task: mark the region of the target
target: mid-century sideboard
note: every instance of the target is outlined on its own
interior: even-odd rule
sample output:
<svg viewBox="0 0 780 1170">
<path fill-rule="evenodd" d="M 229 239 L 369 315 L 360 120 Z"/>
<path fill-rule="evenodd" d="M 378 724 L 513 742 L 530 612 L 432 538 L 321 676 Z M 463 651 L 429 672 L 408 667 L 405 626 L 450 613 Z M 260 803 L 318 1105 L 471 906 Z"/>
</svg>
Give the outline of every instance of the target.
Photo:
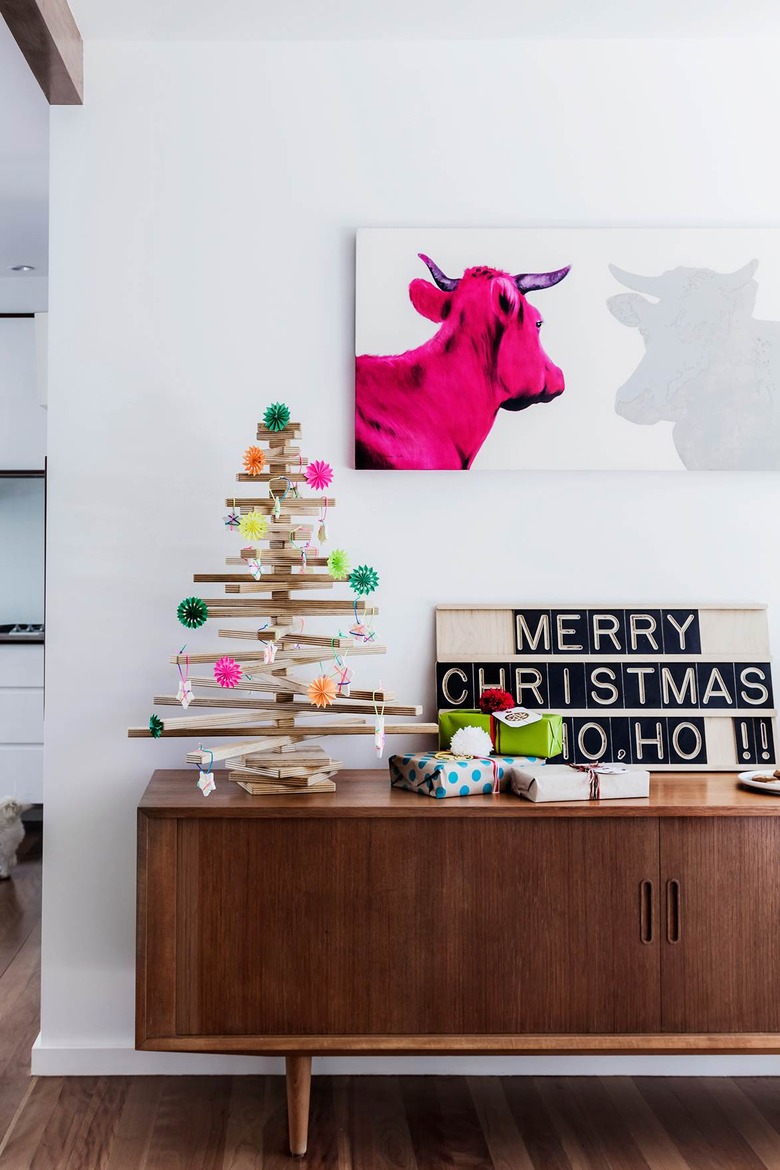
<svg viewBox="0 0 780 1170">
<path fill-rule="evenodd" d="M 732 774 L 665 774 L 653 778 L 649 799 L 536 805 L 508 795 L 436 800 L 390 788 L 386 771 L 343 772 L 336 793 L 253 798 L 226 780 L 205 800 L 186 771 L 156 771 L 138 808 L 137 1048 L 166 1051 L 285 1054 L 291 1151 L 305 1153 L 312 1054 L 346 1053 L 779 1052 L 780 1039 L 780 798 L 741 790 Z"/>
</svg>

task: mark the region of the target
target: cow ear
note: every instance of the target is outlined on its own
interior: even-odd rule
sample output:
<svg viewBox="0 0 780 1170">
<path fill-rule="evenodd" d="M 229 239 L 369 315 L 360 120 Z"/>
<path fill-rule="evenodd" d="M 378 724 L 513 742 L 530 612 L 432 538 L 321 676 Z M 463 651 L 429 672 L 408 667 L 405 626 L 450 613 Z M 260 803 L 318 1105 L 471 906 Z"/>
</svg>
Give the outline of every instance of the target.
<svg viewBox="0 0 780 1170">
<path fill-rule="evenodd" d="M 505 322 L 514 317 L 520 304 L 520 295 L 513 282 L 502 278 L 491 281 L 491 293 L 494 313 Z"/>
<path fill-rule="evenodd" d="M 614 317 L 622 324 L 628 327 L 641 327 L 646 319 L 647 310 L 651 308 L 651 304 L 643 297 L 634 293 L 613 295 L 607 299 L 607 306 Z"/>
<path fill-rule="evenodd" d="M 414 279 L 409 286 L 409 297 L 415 309 L 423 316 L 436 323 L 442 322 L 449 314 L 451 303 L 451 295 L 440 290 L 424 279 Z"/>
</svg>

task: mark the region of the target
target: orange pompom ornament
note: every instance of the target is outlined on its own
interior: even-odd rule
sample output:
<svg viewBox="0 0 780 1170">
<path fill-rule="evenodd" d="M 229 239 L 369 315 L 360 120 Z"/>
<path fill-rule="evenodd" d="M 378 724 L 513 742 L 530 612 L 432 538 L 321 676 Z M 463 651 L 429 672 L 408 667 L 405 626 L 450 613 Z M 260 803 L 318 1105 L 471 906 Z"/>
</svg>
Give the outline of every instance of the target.
<svg viewBox="0 0 780 1170">
<path fill-rule="evenodd" d="M 243 465 L 246 473 L 253 476 L 259 475 L 263 471 L 266 461 L 264 452 L 258 447 L 254 446 L 250 446 L 244 454 L 243 459 Z"/>
<path fill-rule="evenodd" d="M 326 676 L 322 675 L 314 679 L 310 685 L 307 692 L 308 697 L 314 706 L 321 708 L 329 706 L 332 704 L 337 695 L 337 689 L 333 680 Z"/>
</svg>

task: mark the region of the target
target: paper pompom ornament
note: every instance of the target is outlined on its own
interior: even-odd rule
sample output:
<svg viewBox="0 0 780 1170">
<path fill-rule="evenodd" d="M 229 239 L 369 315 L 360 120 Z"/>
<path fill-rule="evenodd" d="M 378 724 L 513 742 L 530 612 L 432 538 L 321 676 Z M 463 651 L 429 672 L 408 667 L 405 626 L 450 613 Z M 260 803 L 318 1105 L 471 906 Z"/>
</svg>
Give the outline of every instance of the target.
<svg viewBox="0 0 780 1170">
<path fill-rule="evenodd" d="M 152 737 L 156 739 L 162 737 L 163 728 L 163 724 L 160 718 L 156 714 L 152 714 L 149 720 L 149 730 Z"/>
<path fill-rule="evenodd" d="M 516 706 L 515 700 L 511 693 L 501 688 L 487 688 L 481 694 L 478 705 L 481 711 L 485 714 L 491 714 L 497 711 L 501 711 L 508 710 Z"/>
<path fill-rule="evenodd" d="M 268 528 L 268 524 L 263 514 L 257 511 L 251 511 L 241 517 L 239 528 L 241 535 L 246 538 L 252 540 L 258 540 L 263 538 Z"/>
<path fill-rule="evenodd" d="M 273 403 L 264 411 L 263 420 L 267 429 L 274 432 L 278 432 L 284 429 L 290 421 L 290 412 L 287 406 L 282 403 Z"/>
<path fill-rule="evenodd" d="M 221 687 L 226 688 L 233 688 L 237 686 L 242 676 L 242 668 L 236 660 L 229 656 L 223 656 L 216 661 L 214 667 L 214 677 Z"/>
<path fill-rule="evenodd" d="M 459 728 L 452 736 L 450 749 L 453 754 L 471 758 L 489 756 L 494 748 L 489 734 L 482 728 L 474 726 Z"/>
<path fill-rule="evenodd" d="M 359 595 L 367 595 L 374 591 L 377 587 L 379 582 L 379 577 L 375 570 L 370 566 L 362 565 L 353 570 L 349 578 L 351 588 Z"/>
<path fill-rule="evenodd" d="M 327 561 L 327 566 L 329 574 L 336 580 L 345 580 L 349 575 L 351 566 L 347 555 L 345 551 L 341 549 L 334 549 L 330 554 Z"/>
<path fill-rule="evenodd" d="M 266 459 L 264 452 L 258 446 L 250 446 L 243 455 L 243 465 L 246 473 L 253 476 L 259 475 L 265 467 Z"/>
<path fill-rule="evenodd" d="M 304 473 L 306 481 L 311 488 L 316 491 L 323 491 L 333 482 L 333 471 L 331 466 L 327 462 L 320 460 L 313 460 L 305 469 Z"/>
<path fill-rule="evenodd" d="M 205 602 L 197 597 L 187 597 L 177 606 L 177 615 L 179 622 L 188 628 L 196 629 L 205 624 L 208 616 L 208 610 Z"/>
<path fill-rule="evenodd" d="M 314 679 L 310 685 L 307 692 L 308 697 L 315 707 L 322 708 L 329 706 L 332 704 L 337 695 L 337 689 L 333 680 L 326 676 L 322 675 Z"/>
</svg>

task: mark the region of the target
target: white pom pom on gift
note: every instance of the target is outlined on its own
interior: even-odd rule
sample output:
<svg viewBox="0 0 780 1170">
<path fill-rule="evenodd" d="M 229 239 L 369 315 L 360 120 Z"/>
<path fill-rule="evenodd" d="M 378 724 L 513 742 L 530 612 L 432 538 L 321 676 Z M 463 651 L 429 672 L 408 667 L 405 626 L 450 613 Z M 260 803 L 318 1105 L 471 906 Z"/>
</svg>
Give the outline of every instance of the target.
<svg viewBox="0 0 780 1170">
<path fill-rule="evenodd" d="M 475 726 L 469 726 L 458 729 L 452 736 L 450 749 L 453 754 L 468 757 L 482 757 L 489 756 L 493 749 L 493 744 L 489 734 L 482 728 Z"/>
</svg>

